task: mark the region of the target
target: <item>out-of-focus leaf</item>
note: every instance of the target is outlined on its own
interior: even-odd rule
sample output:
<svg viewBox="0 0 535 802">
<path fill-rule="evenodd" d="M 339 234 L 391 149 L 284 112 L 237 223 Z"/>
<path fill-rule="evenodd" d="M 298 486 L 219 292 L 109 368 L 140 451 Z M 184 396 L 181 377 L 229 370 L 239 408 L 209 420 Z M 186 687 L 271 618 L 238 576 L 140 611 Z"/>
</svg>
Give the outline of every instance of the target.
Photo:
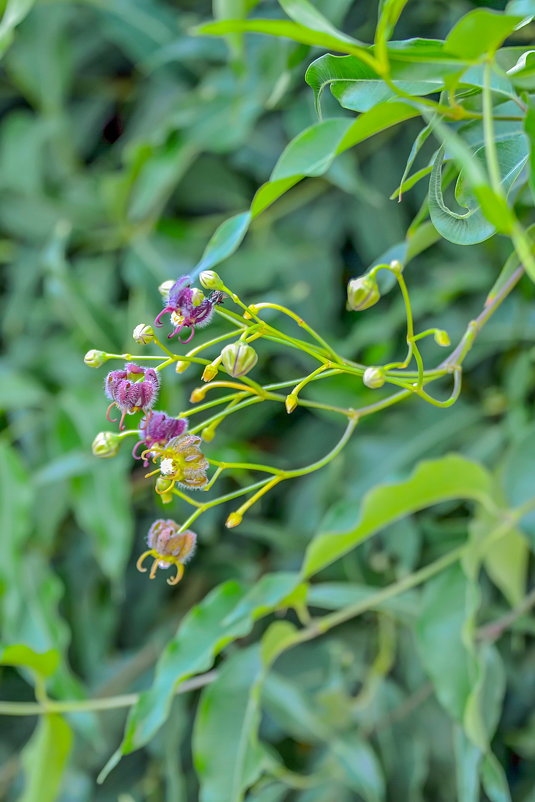
<svg viewBox="0 0 535 802">
<path fill-rule="evenodd" d="M 503 538 L 496 541 L 485 553 L 484 562 L 485 569 L 494 583 L 501 591 L 511 606 L 518 606 L 525 595 L 529 557 L 529 546 L 524 534 L 512 528 Z"/>
<path fill-rule="evenodd" d="M 505 459 L 501 472 L 502 482 L 507 501 L 513 508 L 533 499 L 535 494 L 531 480 L 533 465 L 535 442 L 535 426 L 531 425 L 525 429 L 521 438 L 513 445 Z M 528 535 L 533 550 L 535 543 L 535 512 L 530 512 L 521 519 L 519 528 Z"/>
<path fill-rule="evenodd" d="M 196 718 L 193 737 L 193 760 L 200 784 L 200 802 L 241 802 L 244 791 L 260 776 L 264 753 L 257 740 L 256 733 L 260 716 L 259 697 L 264 670 L 258 645 L 236 653 L 227 660 L 217 679 L 203 691 Z"/>
<path fill-rule="evenodd" d="M 2 17 L 0 21 L 0 55 L 4 53 L 11 43 L 13 39 L 14 28 L 24 19 L 31 9 L 36 0 L 8 0 L 5 4 Z"/>
<path fill-rule="evenodd" d="M 47 677 L 52 675 L 56 671 L 59 661 L 59 655 L 58 651 L 54 649 L 39 653 L 24 644 L 14 644 L 9 646 L 0 647 L 0 664 L 28 668 L 36 674 L 42 677 Z"/>
<path fill-rule="evenodd" d="M 461 18 L 447 36 L 445 42 L 445 49 L 452 54 L 475 62 L 488 53 L 493 54 L 504 40 L 512 33 L 522 20 L 522 17 L 509 15 L 487 9 L 482 8 L 471 11 Z"/>
<path fill-rule="evenodd" d="M 263 19 L 241 20 L 237 19 L 206 23 L 199 26 L 194 30 L 194 34 L 209 35 L 225 35 L 240 32 L 250 32 L 266 34 L 277 37 L 284 37 L 303 44 L 320 46 L 322 48 L 363 57 L 368 61 L 372 58 L 371 53 L 357 41 L 345 35 L 336 35 L 285 20 L 275 20 Z"/>
<path fill-rule="evenodd" d="M 401 517 L 448 499 L 459 498 L 483 501 L 491 491 L 490 476 L 480 465 L 456 455 L 451 455 L 441 459 L 421 463 L 409 479 L 398 484 L 378 487 L 369 492 L 363 501 L 358 524 L 351 531 L 321 533 L 314 538 L 307 550 L 303 567 L 304 576 L 308 576 L 320 570 L 393 521 Z"/>
<path fill-rule="evenodd" d="M 55 714 L 48 714 L 41 717 L 34 733 L 22 753 L 21 757 L 25 774 L 25 786 L 19 802 L 54 802 L 58 797 L 62 779 L 72 747 L 73 734 L 69 725 L 62 716 Z"/>
<path fill-rule="evenodd" d="M 154 682 L 151 688 L 143 693 L 136 705 L 132 708 L 126 727 L 121 749 L 121 754 L 128 754 L 146 743 L 159 728 L 167 717 L 174 692 L 179 683 L 191 675 L 209 669 L 215 656 L 227 643 L 248 633 L 255 619 L 278 607 L 286 598 L 299 581 L 299 574 L 265 575 L 248 594 L 237 582 L 228 582 L 218 587 L 188 613 L 175 636 L 167 645 L 158 662 Z"/>
<path fill-rule="evenodd" d="M 417 626 L 417 639 L 421 658 L 433 682 L 438 698 L 453 718 L 461 722 L 472 685 L 473 659 L 468 652 L 462 638 L 462 632 L 467 613 L 467 580 L 460 566 L 451 566 L 426 584 L 422 598 L 420 619 Z"/>
</svg>

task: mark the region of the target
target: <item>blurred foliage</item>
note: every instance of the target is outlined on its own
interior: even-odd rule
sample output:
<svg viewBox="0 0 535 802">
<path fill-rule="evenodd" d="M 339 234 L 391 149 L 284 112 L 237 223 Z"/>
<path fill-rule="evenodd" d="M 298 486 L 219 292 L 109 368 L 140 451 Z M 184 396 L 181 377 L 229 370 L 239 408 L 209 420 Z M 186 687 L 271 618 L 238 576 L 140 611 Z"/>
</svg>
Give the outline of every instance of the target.
<svg viewBox="0 0 535 802">
<path fill-rule="evenodd" d="M 523 603 L 532 580 L 535 516 L 528 516 L 488 553 L 480 574 L 477 541 L 500 525 L 469 500 L 483 496 L 518 505 L 533 497 L 534 446 L 533 287 L 526 278 L 486 327 L 469 357 L 461 400 L 450 409 L 435 409 L 416 399 L 363 422 L 343 455 L 322 471 L 282 486 L 235 530 L 225 531 L 221 509 L 202 517 L 199 552 L 179 590 L 147 581 L 133 568 L 149 524 L 164 513 L 127 453 L 105 463 L 91 458 L 90 442 L 105 420 L 101 380 L 81 362 L 89 347 L 128 353 L 132 328 L 159 311 L 158 283 L 192 269 L 219 222 L 246 208 L 290 139 L 317 120 L 313 93 L 302 76 L 322 50 L 282 39 L 232 33 L 223 40 L 189 35 L 192 27 L 208 18 L 238 16 L 255 3 L 140 0 L 77 3 L 4 0 L 0 47 L 4 51 L 0 81 L 0 245 L 4 355 L 0 361 L 0 475 L 2 663 L 0 697 L 13 702 L 80 700 L 77 713 L 3 717 L 0 739 L 0 795 L 9 800 L 52 802 L 195 800 L 214 802 L 235 800 L 250 785 L 247 802 L 345 802 L 491 800 L 535 801 L 534 618 L 519 614 L 501 630 L 492 624 Z M 341 155 L 321 178 L 301 184 L 258 218 L 241 248 L 226 261 L 221 274 L 249 303 L 268 299 L 290 306 L 347 353 L 369 363 L 397 359 L 404 334 L 404 308 L 394 293 L 359 319 L 345 311 L 345 284 L 402 240 L 426 193 L 420 183 L 398 203 L 388 199 L 398 185 L 419 124 L 410 120 Z M 400 495 L 409 499 L 415 464 L 423 477 L 444 471 L 465 488 L 390 515 L 388 490 L 378 489 L 385 514 L 377 535 L 326 568 L 309 592 L 309 607 L 334 611 L 356 605 L 467 542 L 475 543 L 471 563 L 450 566 L 423 586 L 375 603 L 364 615 L 289 651 L 267 670 L 298 621 L 293 612 L 257 621 L 261 607 L 301 607 L 296 580 L 308 542 L 319 532 L 345 531 L 357 523 L 364 494 L 378 485 L 402 482 Z M 506 238 L 498 237 L 463 248 L 444 241 L 414 259 L 407 273 L 418 326 L 441 326 L 455 343 L 478 310 L 511 250 Z M 215 458 L 254 461 L 262 451 L 286 468 L 313 460 L 330 449 L 339 429 L 329 414 L 300 409 L 291 416 L 263 404 L 229 420 L 210 448 Z M 395 36 L 442 38 L 478 1 L 412 2 L 403 14 Z M 84 699 L 142 692 L 127 732 L 127 747 L 142 749 L 124 758 L 101 785 L 96 777 L 121 740 L 126 710 L 83 711 Z M 376 3 L 323 0 L 314 4 L 334 23 L 364 41 L 374 39 Z M 262 346 L 259 376 L 280 382 L 307 369 L 299 352 L 291 358 L 268 344 Z M 204 692 L 173 695 L 175 683 L 210 666 L 227 637 L 232 640 L 215 681 Z M 328 385 L 333 402 L 360 407 L 374 392 L 345 377 Z M 196 381 L 187 373 L 162 388 L 162 408 L 180 411 Z M 263 16 L 282 17 L 277 2 L 261 2 Z M 532 26 L 514 34 L 522 45 L 533 35 Z M 440 460 L 452 450 L 459 454 L 454 465 Z M 336 101 L 323 93 L 324 115 Z"/>
</svg>

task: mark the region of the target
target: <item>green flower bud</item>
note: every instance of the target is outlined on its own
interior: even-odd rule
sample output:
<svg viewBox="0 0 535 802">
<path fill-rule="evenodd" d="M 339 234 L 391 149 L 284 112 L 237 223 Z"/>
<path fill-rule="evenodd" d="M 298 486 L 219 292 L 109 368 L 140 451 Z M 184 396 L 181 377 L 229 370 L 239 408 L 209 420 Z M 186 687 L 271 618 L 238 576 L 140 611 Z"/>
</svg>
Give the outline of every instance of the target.
<svg viewBox="0 0 535 802">
<path fill-rule="evenodd" d="M 380 298 L 380 294 L 376 280 L 368 275 L 350 280 L 347 287 L 347 309 L 355 311 L 362 311 L 376 304 Z"/>
<path fill-rule="evenodd" d="M 397 273 L 401 273 L 403 270 L 403 264 L 398 260 L 392 260 L 390 263 L 390 268 Z"/>
<path fill-rule="evenodd" d="M 258 357 L 256 352 L 249 344 L 237 341 L 224 347 L 221 352 L 221 362 L 231 377 L 238 378 L 247 374 L 257 364 Z"/>
<path fill-rule="evenodd" d="M 368 387 L 372 389 L 376 389 L 382 387 L 385 383 L 385 377 L 384 370 L 379 367 L 368 367 L 365 371 L 363 375 L 363 383 Z"/>
<path fill-rule="evenodd" d="M 201 284 L 203 288 L 211 290 L 224 290 L 224 285 L 221 279 L 217 273 L 213 271 L 209 270 L 205 270 L 200 273 L 199 279 Z"/>
<path fill-rule="evenodd" d="M 147 324 L 142 323 L 137 325 L 133 331 L 133 338 L 136 343 L 141 344 L 148 344 L 154 340 L 154 332 L 153 327 Z"/>
<path fill-rule="evenodd" d="M 170 290 L 174 285 L 175 281 L 171 279 L 166 281 L 159 285 L 158 289 L 163 298 L 167 298 Z"/>
<path fill-rule="evenodd" d="M 92 452 L 96 457 L 107 458 L 115 456 L 117 454 L 121 440 L 117 433 L 106 431 L 97 434 L 92 444 Z"/>
<path fill-rule="evenodd" d="M 447 347 L 451 345 L 451 341 L 448 334 L 445 330 L 437 330 L 434 335 L 434 340 L 438 345 L 443 347 Z"/>
<path fill-rule="evenodd" d="M 290 393 L 285 400 L 285 405 L 287 413 L 290 414 L 294 411 L 297 406 L 297 395 Z"/>
<path fill-rule="evenodd" d="M 184 372 L 189 368 L 191 363 L 188 361 L 186 361 L 181 360 L 176 362 L 176 365 L 175 370 L 177 374 L 183 373 Z"/>
<path fill-rule="evenodd" d="M 212 381 L 218 374 L 218 370 L 217 365 L 211 364 L 206 365 L 203 372 L 201 377 L 203 381 L 208 382 Z"/>
<path fill-rule="evenodd" d="M 92 349 L 86 353 L 84 359 L 84 363 L 88 366 L 97 368 L 103 365 L 108 359 L 107 354 L 103 351 Z"/>
<path fill-rule="evenodd" d="M 232 528 L 238 526 L 242 521 L 243 517 L 240 513 L 236 512 L 231 512 L 228 516 L 224 525 L 228 528 Z"/>
</svg>

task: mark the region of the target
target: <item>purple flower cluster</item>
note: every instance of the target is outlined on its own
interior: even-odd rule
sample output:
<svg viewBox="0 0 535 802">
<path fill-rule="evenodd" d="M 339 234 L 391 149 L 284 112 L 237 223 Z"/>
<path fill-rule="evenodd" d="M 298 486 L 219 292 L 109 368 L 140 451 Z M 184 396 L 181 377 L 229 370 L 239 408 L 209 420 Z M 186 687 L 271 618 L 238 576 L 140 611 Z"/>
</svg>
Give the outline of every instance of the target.
<svg viewBox="0 0 535 802">
<path fill-rule="evenodd" d="M 169 292 L 163 309 L 155 319 L 155 325 L 159 327 L 163 325 L 161 321 L 162 316 L 169 313 L 174 328 L 168 338 L 180 334 L 183 328 L 190 328 L 190 333 L 187 339 L 181 342 L 187 343 L 194 337 L 196 327 L 202 327 L 208 324 L 213 316 L 215 306 L 223 302 L 224 293 L 220 291 L 215 291 L 206 299 L 200 290 L 191 288 L 192 279 L 187 275 L 183 275 L 174 283 Z"/>
<path fill-rule="evenodd" d="M 149 450 L 154 446 L 163 446 L 171 439 L 182 435 L 188 430 L 188 422 L 186 418 L 175 418 L 168 415 L 162 411 L 150 411 L 141 421 L 139 425 L 139 432 L 141 439 L 137 442 L 132 451 L 133 455 L 136 459 L 140 459 L 137 453 L 140 446 L 143 445 L 145 451 Z M 149 463 L 145 458 L 143 466 L 147 467 Z"/>
<path fill-rule="evenodd" d="M 124 429 L 124 417 L 137 411 L 150 412 L 156 400 L 160 384 L 158 375 L 153 368 L 143 368 L 133 363 L 126 363 L 124 369 L 112 371 L 107 375 L 105 382 L 105 394 L 112 402 L 108 408 L 106 417 L 111 422 L 115 422 L 110 417 L 111 408 L 115 406 L 121 411 L 120 425 L 119 429 Z"/>
</svg>

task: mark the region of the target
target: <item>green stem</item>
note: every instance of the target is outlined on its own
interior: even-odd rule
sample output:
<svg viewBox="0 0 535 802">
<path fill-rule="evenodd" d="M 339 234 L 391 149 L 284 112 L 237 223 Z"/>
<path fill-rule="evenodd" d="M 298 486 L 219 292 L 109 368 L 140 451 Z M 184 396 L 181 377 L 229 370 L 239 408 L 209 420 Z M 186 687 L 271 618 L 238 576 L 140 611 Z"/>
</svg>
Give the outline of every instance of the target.
<svg viewBox="0 0 535 802">
<path fill-rule="evenodd" d="M 488 59 L 484 68 L 483 101 L 483 122 L 485 149 L 486 161 L 492 188 L 497 195 L 503 196 L 503 191 L 499 166 L 497 155 L 494 131 L 492 97 L 490 85 L 492 70 L 492 60 Z"/>
</svg>

